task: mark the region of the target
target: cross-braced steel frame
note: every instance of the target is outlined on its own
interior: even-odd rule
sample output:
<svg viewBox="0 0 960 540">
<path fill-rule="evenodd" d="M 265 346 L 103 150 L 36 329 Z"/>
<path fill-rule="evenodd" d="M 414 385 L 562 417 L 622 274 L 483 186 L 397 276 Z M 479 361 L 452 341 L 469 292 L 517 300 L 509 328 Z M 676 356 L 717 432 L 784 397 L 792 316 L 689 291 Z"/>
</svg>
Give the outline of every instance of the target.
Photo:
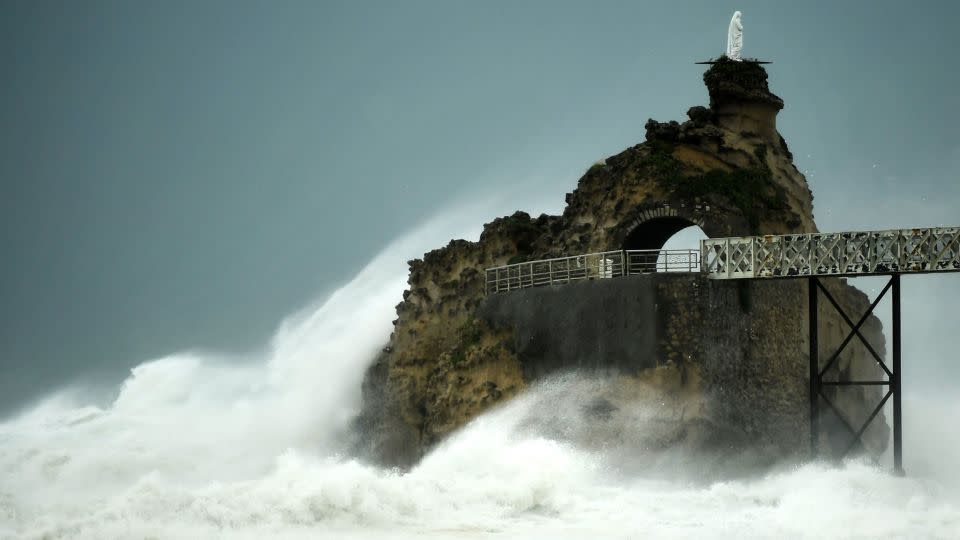
<svg viewBox="0 0 960 540">
<path fill-rule="evenodd" d="M 703 271 L 712 279 L 755 279 L 792 278 L 807 279 L 809 286 L 809 363 L 810 451 L 814 457 L 818 456 L 821 421 L 821 401 L 853 435 L 848 445 L 836 458 L 842 458 L 858 445 L 869 451 L 863 443 L 862 436 L 886 404 L 893 398 L 893 456 L 895 472 L 902 475 L 901 353 L 901 311 L 900 276 L 921 273 L 960 272 L 960 227 L 935 227 L 873 231 L 798 234 L 708 239 L 701 241 Z M 891 277 L 882 292 L 857 322 L 852 320 L 823 285 L 821 280 L 832 277 L 855 276 L 882 275 Z M 864 423 L 857 429 L 823 391 L 829 386 L 885 386 L 885 394 Z M 886 375 L 886 380 L 862 380 L 845 381 L 825 380 L 824 376 L 836 363 L 839 356 L 855 336 L 862 342 Z M 892 366 L 888 366 L 860 330 L 886 293 L 892 295 Z M 818 335 L 817 304 L 821 294 L 832 305 L 850 328 L 849 334 L 821 367 Z"/>
<path fill-rule="evenodd" d="M 878 296 L 856 323 L 848 315 L 817 277 L 808 277 L 809 337 L 809 369 L 810 451 L 813 457 L 818 457 L 820 434 L 820 402 L 824 402 L 853 436 L 843 451 L 831 457 L 841 459 L 857 446 L 869 453 L 861 438 L 891 397 L 893 398 L 893 457 L 895 473 L 902 475 L 901 386 L 900 382 L 901 362 L 900 274 L 893 274 Z M 886 392 L 866 420 L 858 429 L 830 399 L 822 390 L 829 386 L 886 386 Z M 887 380 L 868 380 L 834 381 L 824 380 L 824 376 L 836 363 L 841 354 L 855 336 L 860 340 L 886 375 Z M 892 370 L 888 367 L 881 356 L 860 330 L 880 302 L 888 292 L 892 295 Z M 851 330 L 823 366 L 820 365 L 818 304 L 821 294 L 831 304 Z"/>
</svg>

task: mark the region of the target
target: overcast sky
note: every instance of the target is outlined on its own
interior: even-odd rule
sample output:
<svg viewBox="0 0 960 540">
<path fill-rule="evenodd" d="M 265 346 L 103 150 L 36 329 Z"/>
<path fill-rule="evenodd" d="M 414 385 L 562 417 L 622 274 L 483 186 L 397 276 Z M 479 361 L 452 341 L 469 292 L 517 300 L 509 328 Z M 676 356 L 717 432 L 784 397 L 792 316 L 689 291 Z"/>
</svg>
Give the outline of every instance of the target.
<svg viewBox="0 0 960 540">
<path fill-rule="evenodd" d="M 564 197 L 590 163 L 642 141 L 646 118 L 683 120 L 688 106 L 708 103 L 697 61 L 723 53 L 730 14 L 743 10 L 745 56 L 768 58 L 771 88 L 787 102 L 777 123 L 815 192 L 815 213 L 821 231 L 960 224 L 959 72 L 960 6 L 951 2 L 830 2 L 453 1 L 188 1 L 2 1 L 0 9 L 0 413 L 76 379 L 114 383 L 137 363 L 187 348 L 244 353 L 267 341 L 282 318 L 344 282 L 397 235 L 471 195 L 521 187 L 542 194 L 545 207 L 559 211 Z M 905 279 L 907 391 L 960 375 L 956 341 L 960 275 Z M 491 210 L 487 220 L 514 210 L 509 201 Z"/>
</svg>

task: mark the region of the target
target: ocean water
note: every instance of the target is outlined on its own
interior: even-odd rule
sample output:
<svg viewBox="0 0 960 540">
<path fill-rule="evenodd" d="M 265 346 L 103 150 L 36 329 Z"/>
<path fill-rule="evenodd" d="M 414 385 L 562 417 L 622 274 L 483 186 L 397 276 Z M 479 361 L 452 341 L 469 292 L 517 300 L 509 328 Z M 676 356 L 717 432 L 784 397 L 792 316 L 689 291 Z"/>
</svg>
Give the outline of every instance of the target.
<svg viewBox="0 0 960 540">
<path fill-rule="evenodd" d="M 321 301 L 284 321 L 271 343 L 245 363 L 201 352 L 184 352 L 136 366 L 116 396 L 105 405 L 91 406 L 71 390 L 60 391 L 0 425 L 0 538 L 587 538 L 960 538 L 960 440 L 950 423 L 960 416 L 960 398 L 928 395 L 905 401 L 908 476 L 902 479 L 866 462 L 785 464 L 772 470 L 724 474 L 723 462 L 713 463 L 707 475 L 695 457 L 631 447 L 618 438 L 591 440 L 588 420 L 578 412 L 584 390 L 604 382 L 574 374 L 543 382 L 522 396 L 482 416 L 443 443 L 409 472 L 378 468 L 349 456 L 350 422 L 359 405 L 359 387 L 366 366 L 387 337 L 406 278 L 405 260 L 450 237 L 450 231 L 480 220 L 470 216 L 458 221 L 434 221 L 390 246 L 353 279 Z M 623 433 L 643 426 L 621 425 Z"/>
</svg>

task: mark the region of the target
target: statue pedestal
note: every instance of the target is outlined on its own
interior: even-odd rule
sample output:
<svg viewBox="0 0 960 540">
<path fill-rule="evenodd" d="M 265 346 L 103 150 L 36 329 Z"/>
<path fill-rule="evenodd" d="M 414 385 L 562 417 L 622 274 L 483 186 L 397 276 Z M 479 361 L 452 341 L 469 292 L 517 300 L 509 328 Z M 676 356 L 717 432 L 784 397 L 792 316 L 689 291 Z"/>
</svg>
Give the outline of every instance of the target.
<svg viewBox="0 0 960 540">
<path fill-rule="evenodd" d="M 708 64 L 711 65 L 724 62 L 733 62 L 724 56 L 717 58 L 704 61 L 695 62 L 695 64 L 700 64 L 704 65 Z M 773 62 L 771 61 L 760 60 L 755 58 L 744 58 L 737 62 L 741 63 L 754 64 L 770 64 Z"/>
<path fill-rule="evenodd" d="M 780 141 L 776 129 L 776 115 L 783 107 L 783 100 L 769 91 L 766 70 L 760 65 L 768 62 L 752 59 L 736 61 L 723 57 L 702 63 L 712 66 L 702 75 L 710 96 L 710 107 L 715 113 L 718 124 L 735 133 L 754 133 L 773 143 Z"/>
</svg>

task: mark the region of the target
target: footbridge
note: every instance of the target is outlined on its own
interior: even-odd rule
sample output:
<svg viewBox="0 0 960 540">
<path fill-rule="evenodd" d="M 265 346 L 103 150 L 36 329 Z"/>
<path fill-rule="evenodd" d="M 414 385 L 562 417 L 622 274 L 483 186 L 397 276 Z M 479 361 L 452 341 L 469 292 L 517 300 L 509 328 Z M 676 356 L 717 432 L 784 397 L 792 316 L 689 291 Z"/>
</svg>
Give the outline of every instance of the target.
<svg viewBox="0 0 960 540">
<path fill-rule="evenodd" d="M 615 278 L 654 272 L 698 272 L 711 279 L 730 280 L 755 279 L 805 279 L 808 283 L 810 453 L 816 458 L 818 450 L 821 404 L 833 410 L 852 436 L 848 447 L 835 457 L 841 458 L 861 443 L 861 436 L 891 398 L 893 413 L 893 463 L 895 472 L 902 475 L 901 352 L 901 276 L 927 273 L 960 272 L 960 226 L 872 231 L 775 235 L 707 239 L 701 241 L 699 250 L 675 250 L 611 251 L 524 262 L 486 269 L 486 291 L 488 295 L 532 287 L 564 284 L 583 280 Z M 823 278 L 889 276 L 886 285 L 865 313 L 855 319 L 843 309 L 822 283 Z M 860 426 L 852 425 L 821 390 L 830 385 L 855 386 L 885 386 L 886 392 L 866 421 Z M 847 381 L 830 381 L 823 378 L 853 338 L 859 339 L 874 358 L 885 376 L 879 380 Z M 891 361 L 889 366 L 859 330 L 887 294 L 891 295 L 892 336 Z M 823 296 L 849 327 L 849 332 L 836 351 L 821 361 L 818 336 L 818 304 Z"/>
</svg>

